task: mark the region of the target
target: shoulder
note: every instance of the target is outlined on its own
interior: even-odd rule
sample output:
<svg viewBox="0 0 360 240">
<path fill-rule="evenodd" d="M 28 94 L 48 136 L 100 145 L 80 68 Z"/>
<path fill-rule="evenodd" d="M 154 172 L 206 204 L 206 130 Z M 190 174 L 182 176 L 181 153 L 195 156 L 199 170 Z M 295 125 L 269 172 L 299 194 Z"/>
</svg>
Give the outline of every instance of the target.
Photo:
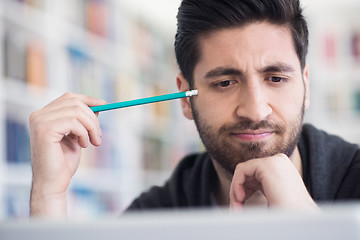
<svg viewBox="0 0 360 240">
<path fill-rule="evenodd" d="M 313 155 L 322 156 L 326 156 L 332 158 L 353 158 L 359 150 L 359 146 L 355 144 L 351 143 L 336 135 L 327 133 L 327 132 L 318 129 L 312 125 L 308 124 L 304 124 L 302 130 L 299 143 L 299 148 L 302 153 L 303 154 L 308 156 L 309 154 Z"/>
<path fill-rule="evenodd" d="M 360 176 L 360 153 L 359 146 L 348 142 L 340 137 L 318 129 L 311 125 L 304 124 L 298 145 L 303 165 L 303 175 L 304 181 L 307 186 L 310 193 L 315 200 L 330 200 L 340 198 L 340 196 L 348 198 L 354 195 L 349 187 L 357 187 L 356 196 L 360 197 L 360 190 L 357 182 Z"/>
</svg>

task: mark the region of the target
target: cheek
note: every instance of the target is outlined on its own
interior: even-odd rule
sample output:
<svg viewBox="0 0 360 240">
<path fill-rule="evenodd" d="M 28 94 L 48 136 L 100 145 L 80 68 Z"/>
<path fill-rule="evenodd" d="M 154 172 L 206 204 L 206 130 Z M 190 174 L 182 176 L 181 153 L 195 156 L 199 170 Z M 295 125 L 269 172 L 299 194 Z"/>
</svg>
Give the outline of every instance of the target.
<svg viewBox="0 0 360 240">
<path fill-rule="evenodd" d="M 228 97 L 218 96 L 204 91 L 201 95 L 199 89 L 199 95 L 196 100 L 196 106 L 198 110 L 201 119 L 206 120 L 206 122 L 210 124 L 215 127 L 217 126 L 219 127 L 227 123 L 231 122 L 234 115 L 234 109 L 237 108 L 233 106 L 236 101 L 229 96 Z"/>
<path fill-rule="evenodd" d="M 284 94 L 279 94 L 273 99 L 275 99 L 272 104 L 273 111 L 280 115 L 283 120 L 287 122 L 291 121 L 295 118 L 299 118 L 299 114 L 301 114 L 303 106 L 304 100 L 304 94 L 302 89 L 301 92 L 289 91 L 282 93 Z"/>
</svg>

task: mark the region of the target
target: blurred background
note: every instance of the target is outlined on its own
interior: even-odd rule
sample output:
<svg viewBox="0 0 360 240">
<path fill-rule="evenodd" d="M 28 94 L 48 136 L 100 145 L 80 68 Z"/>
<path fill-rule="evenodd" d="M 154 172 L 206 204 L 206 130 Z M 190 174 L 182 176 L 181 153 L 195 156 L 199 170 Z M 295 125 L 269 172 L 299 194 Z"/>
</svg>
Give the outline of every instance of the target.
<svg viewBox="0 0 360 240">
<path fill-rule="evenodd" d="M 178 72 L 173 49 L 177 9 L 181 0 L 64 0 L 60 1 L 40 0 L 0 0 L 0 200 L 0 219 L 28 218 L 29 212 L 29 196 L 31 181 L 30 152 L 28 126 L 28 118 L 31 112 L 42 107 L 52 100 L 68 91 L 90 95 L 112 102 L 177 92 L 175 79 Z M 182 115 L 179 100 L 101 113 L 99 117 L 103 133 L 103 144 L 99 147 L 93 147 L 83 150 L 81 165 L 71 184 L 69 196 L 69 211 L 72 218 L 83 218 L 105 216 L 118 216 L 138 194 L 152 185 L 164 183 L 179 160 L 188 153 L 203 149 L 192 121 L 186 120 Z M 308 60 L 310 67 L 311 106 L 305 117 L 306 121 L 360 145 L 360 0 L 302 0 L 310 30 L 310 46 Z"/>
</svg>

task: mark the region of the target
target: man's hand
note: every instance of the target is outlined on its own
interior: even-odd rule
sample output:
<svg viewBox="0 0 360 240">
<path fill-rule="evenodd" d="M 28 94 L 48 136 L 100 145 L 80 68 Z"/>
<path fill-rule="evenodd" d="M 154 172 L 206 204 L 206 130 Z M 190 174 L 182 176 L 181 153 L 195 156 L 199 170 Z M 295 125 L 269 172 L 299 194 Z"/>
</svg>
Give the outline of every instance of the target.
<svg viewBox="0 0 360 240">
<path fill-rule="evenodd" d="M 309 194 L 298 171 L 287 156 L 283 154 L 278 154 L 271 157 L 251 160 L 238 164 L 233 176 L 230 192 L 230 206 L 236 208 L 242 208 L 246 200 L 250 198 L 256 191 L 260 191 L 263 193 L 267 200 L 269 207 L 274 207 L 296 209 L 318 208 Z"/>
<path fill-rule="evenodd" d="M 32 216 L 63 216 L 67 214 L 67 207 L 66 196 L 68 187 L 71 179 L 77 169 L 79 164 L 81 148 L 86 148 L 90 143 L 96 146 L 101 145 L 101 132 L 99 122 L 97 116 L 88 106 L 92 106 L 104 104 L 104 101 L 91 97 L 70 93 L 66 93 L 43 108 L 31 114 L 29 121 L 30 127 L 30 137 L 33 178 L 31 194 L 30 207 Z"/>
</svg>

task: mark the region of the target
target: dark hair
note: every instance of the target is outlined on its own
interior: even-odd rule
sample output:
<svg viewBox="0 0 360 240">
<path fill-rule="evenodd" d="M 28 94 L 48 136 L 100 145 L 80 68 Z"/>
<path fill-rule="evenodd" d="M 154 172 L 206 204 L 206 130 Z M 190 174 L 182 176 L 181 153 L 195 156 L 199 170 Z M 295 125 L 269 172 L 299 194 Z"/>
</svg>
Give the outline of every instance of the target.
<svg viewBox="0 0 360 240">
<path fill-rule="evenodd" d="M 302 70 L 304 69 L 306 56 L 308 47 L 308 30 L 306 21 L 303 16 L 299 0 L 183 0 L 178 10 L 177 20 L 178 22 L 174 45 L 176 57 L 180 70 L 191 86 L 193 81 L 193 74 L 194 68 L 200 57 L 199 41 L 200 37 L 217 30 L 243 26 L 250 23 L 260 21 L 267 21 L 275 24 L 288 26 L 291 31 L 294 43 L 295 49 L 299 58 Z"/>
</svg>

